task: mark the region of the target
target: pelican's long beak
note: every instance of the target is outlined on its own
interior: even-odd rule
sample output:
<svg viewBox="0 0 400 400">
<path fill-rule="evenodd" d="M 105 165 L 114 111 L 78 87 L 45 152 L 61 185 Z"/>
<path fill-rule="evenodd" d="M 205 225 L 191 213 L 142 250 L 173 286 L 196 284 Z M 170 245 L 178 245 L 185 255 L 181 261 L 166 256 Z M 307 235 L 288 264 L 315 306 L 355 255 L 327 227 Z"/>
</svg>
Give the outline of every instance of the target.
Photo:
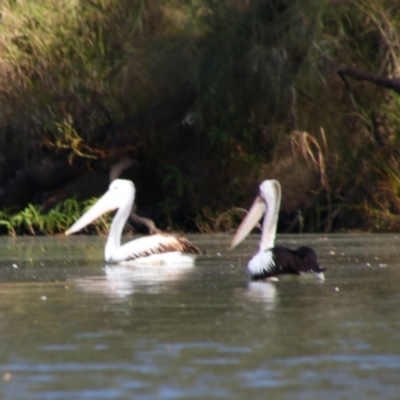
<svg viewBox="0 0 400 400">
<path fill-rule="evenodd" d="M 119 200 L 115 193 L 109 190 L 85 213 L 65 232 L 66 236 L 72 234 L 82 229 L 104 213 L 114 210 L 119 207 Z"/>
<path fill-rule="evenodd" d="M 252 229 L 262 217 L 266 211 L 266 204 L 260 196 L 257 196 L 246 216 L 240 225 L 231 241 L 230 248 L 233 248 L 243 241 L 245 237 L 249 234 Z"/>
</svg>

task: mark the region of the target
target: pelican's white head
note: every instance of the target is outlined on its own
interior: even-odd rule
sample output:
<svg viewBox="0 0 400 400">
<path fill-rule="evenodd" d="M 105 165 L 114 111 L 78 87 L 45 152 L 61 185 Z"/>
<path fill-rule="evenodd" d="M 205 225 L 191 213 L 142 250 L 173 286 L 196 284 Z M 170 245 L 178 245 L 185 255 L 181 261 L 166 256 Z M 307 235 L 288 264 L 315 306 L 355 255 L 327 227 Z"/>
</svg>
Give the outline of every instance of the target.
<svg viewBox="0 0 400 400">
<path fill-rule="evenodd" d="M 273 179 L 269 180 L 265 180 L 260 184 L 259 189 L 259 196 L 261 197 L 269 210 L 273 206 L 277 208 L 279 212 L 281 197 L 281 186 L 278 180 Z"/>
<path fill-rule="evenodd" d="M 275 236 L 277 217 L 279 210 L 281 198 L 281 188 L 280 183 L 276 180 L 264 180 L 259 187 L 259 194 L 254 201 L 246 216 L 237 230 L 231 241 L 231 248 L 237 246 L 250 232 L 268 210 L 267 216 L 264 220 L 263 232 L 262 239 L 260 243 L 260 250 L 267 248 L 273 247 Z"/>
<path fill-rule="evenodd" d="M 115 179 L 110 183 L 109 188 L 105 195 L 108 193 L 111 193 L 110 197 L 110 201 L 113 201 L 115 205 L 114 209 L 119 208 L 120 206 L 127 198 L 132 199 L 132 204 L 135 196 L 135 187 L 132 181 L 123 179 Z"/>
<path fill-rule="evenodd" d="M 104 213 L 120 208 L 125 207 L 129 216 L 135 197 L 135 186 L 131 180 L 117 179 L 112 181 L 107 192 L 66 231 L 65 234 L 69 235 L 80 230 L 86 226 Z"/>
</svg>

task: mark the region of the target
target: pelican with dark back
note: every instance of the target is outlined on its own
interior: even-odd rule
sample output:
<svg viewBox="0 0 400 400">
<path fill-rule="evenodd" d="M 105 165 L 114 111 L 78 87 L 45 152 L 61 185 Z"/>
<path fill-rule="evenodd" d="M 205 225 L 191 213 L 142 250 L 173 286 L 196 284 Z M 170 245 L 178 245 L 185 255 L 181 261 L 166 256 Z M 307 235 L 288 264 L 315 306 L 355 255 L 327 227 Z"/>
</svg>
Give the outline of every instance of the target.
<svg viewBox="0 0 400 400">
<path fill-rule="evenodd" d="M 295 275 L 300 275 L 304 273 L 315 273 L 320 280 L 324 280 L 324 270 L 319 265 L 318 258 L 315 252 L 311 247 L 305 246 L 300 247 L 294 250 L 281 246 L 274 246 L 281 198 L 281 184 L 276 180 L 264 180 L 259 187 L 259 194 L 256 198 L 248 213 L 237 230 L 231 242 L 231 248 L 233 248 L 243 241 L 264 214 L 261 237 L 258 253 L 248 262 L 247 269 L 249 277 L 253 280 L 257 280 L 275 278 L 280 275 L 288 274 Z"/>
</svg>

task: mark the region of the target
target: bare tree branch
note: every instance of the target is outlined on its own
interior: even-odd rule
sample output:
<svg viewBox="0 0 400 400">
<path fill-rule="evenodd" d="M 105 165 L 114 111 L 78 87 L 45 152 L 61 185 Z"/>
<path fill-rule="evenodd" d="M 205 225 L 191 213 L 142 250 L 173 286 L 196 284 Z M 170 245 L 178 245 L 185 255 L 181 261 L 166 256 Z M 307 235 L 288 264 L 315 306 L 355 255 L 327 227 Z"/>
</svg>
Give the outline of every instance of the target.
<svg viewBox="0 0 400 400">
<path fill-rule="evenodd" d="M 395 92 L 400 94 L 400 79 L 393 78 L 387 78 L 374 74 L 354 69 L 346 68 L 337 70 L 337 74 L 346 82 L 344 78 L 346 76 L 353 78 L 353 79 L 366 81 L 374 83 L 379 86 L 394 90 Z"/>
</svg>

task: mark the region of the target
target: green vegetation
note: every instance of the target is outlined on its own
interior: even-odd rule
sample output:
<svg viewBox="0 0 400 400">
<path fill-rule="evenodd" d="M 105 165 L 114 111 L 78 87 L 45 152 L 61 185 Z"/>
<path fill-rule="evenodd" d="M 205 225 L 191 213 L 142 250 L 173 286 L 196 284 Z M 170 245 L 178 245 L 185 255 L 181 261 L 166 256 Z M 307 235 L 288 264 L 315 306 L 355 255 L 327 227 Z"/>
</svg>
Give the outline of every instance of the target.
<svg viewBox="0 0 400 400">
<path fill-rule="evenodd" d="M 39 206 L 30 204 L 24 209 L 17 213 L 13 213 L 5 211 L 0 211 L 0 225 L 6 229 L 8 234 L 13 236 L 25 234 L 30 234 L 34 235 L 43 234 L 50 234 L 63 233 L 89 208 L 98 200 L 93 199 L 80 203 L 73 199 L 69 199 L 60 203 L 51 210 L 45 211 Z M 89 229 L 94 228 L 94 232 L 101 233 L 107 232 L 112 218 L 109 214 L 98 219 L 91 224 Z"/>
<path fill-rule="evenodd" d="M 207 232 L 231 230 L 240 218 L 241 209 L 248 206 L 260 181 L 267 178 L 279 178 L 283 187 L 281 231 L 332 231 L 345 230 L 394 231 L 400 229 L 400 167 L 399 160 L 400 106 L 399 93 L 366 80 L 336 73 L 340 69 L 351 68 L 389 78 L 400 76 L 400 6 L 397 0 L 257 0 L 245 1 L 215 0 L 128 0 L 49 0 L 6 0 L 1 3 L 0 46 L 0 145 L 3 150 L 0 160 L 0 187 L 11 180 L 17 171 L 26 169 L 46 158 L 68 156 L 70 163 L 76 156 L 86 159 L 90 169 L 111 164 L 115 158 L 127 154 L 141 165 L 130 176 L 137 184 L 139 201 L 158 208 L 160 226 Z M 79 213 L 64 214 L 65 202 L 43 215 L 40 207 L 30 205 L 12 215 L 3 211 L 0 222 L 10 234 L 63 231 Z M 183 102 L 179 113 L 157 125 L 158 115 L 169 115 L 172 101 L 166 101 L 188 85 L 193 91 L 193 101 Z M 137 123 L 136 116 L 151 120 L 147 125 Z"/>
</svg>

